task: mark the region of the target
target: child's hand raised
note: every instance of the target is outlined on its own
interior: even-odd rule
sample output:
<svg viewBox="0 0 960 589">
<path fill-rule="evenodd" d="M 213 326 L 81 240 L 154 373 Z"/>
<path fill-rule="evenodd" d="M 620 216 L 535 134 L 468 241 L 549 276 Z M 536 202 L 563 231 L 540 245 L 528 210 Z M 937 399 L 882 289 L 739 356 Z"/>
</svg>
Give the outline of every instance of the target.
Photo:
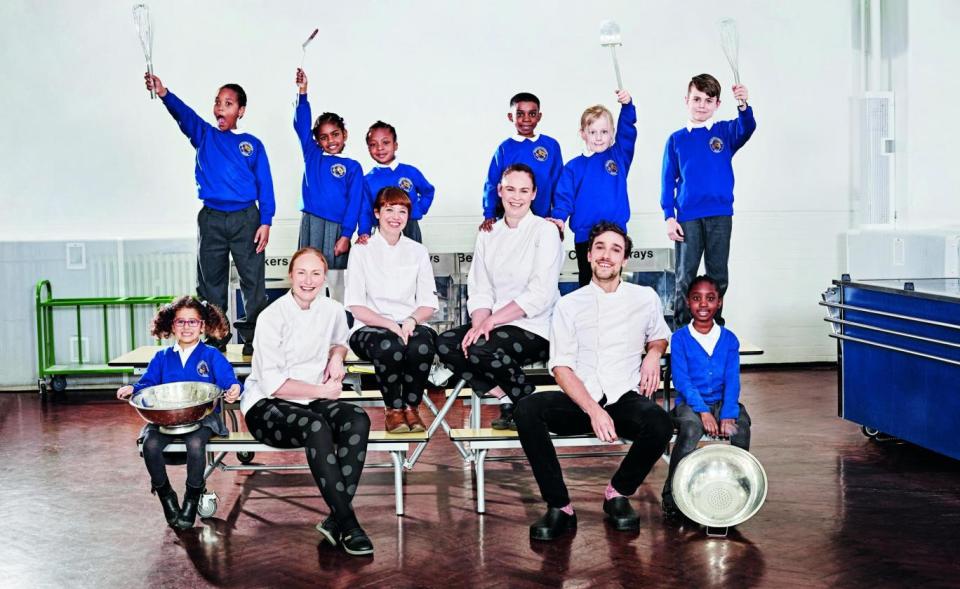
<svg viewBox="0 0 960 589">
<path fill-rule="evenodd" d="M 365 245 L 367 244 L 370 237 L 370 235 L 368 234 L 360 234 L 357 239 L 356 242 L 357 245 Z"/>
<path fill-rule="evenodd" d="M 167 94 L 167 90 L 159 78 L 156 76 L 146 72 L 144 76 L 146 89 L 149 91 L 155 91 L 156 95 L 162 98 Z"/>
<path fill-rule="evenodd" d="M 677 242 L 683 242 L 684 240 L 683 232 L 682 228 L 675 218 L 672 217 L 666 220 L 668 238 Z"/>
<path fill-rule="evenodd" d="M 483 222 L 480 224 L 479 229 L 481 231 L 488 232 L 492 231 L 493 226 L 496 220 L 495 218 L 485 218 Z"/>
<path fill-rule="evenodd" d="M 118 389 L 116 394 L 117 398 L 122 400 L 128 398 L 132 395 L 134 391 L 134 387 L 131 385 L 126 385 Z"/>
<path fill-rule="evenodd" d="M 241 393 L 240 384 L 235 384 L 230 386 L 224 395 L 224 401 L 228 403 L 232 403 L 236 402 L 239 398 Z"/>
<path fill-rule="evenodd" d="M 617 99 L 620 104 L 628 104 L 632 102 L 632 98 L 629 92 L 621 89 L 616 91 Z"/>
<path fill-rule="evenodd" d="M 741 109 L 745 109 L 749 97 L 749 93 L 747 87 L 739 84 L 732 87 L 733 97 L 737 100 L 740 105 Z"/>
<path fill-rule="evenodd" d="M 308 82 L 307 77 L 304 71 L 298 67 L 295 81 L 298 88 L 300 94 L 307 94 L 307 90 Z"/>
</svg>

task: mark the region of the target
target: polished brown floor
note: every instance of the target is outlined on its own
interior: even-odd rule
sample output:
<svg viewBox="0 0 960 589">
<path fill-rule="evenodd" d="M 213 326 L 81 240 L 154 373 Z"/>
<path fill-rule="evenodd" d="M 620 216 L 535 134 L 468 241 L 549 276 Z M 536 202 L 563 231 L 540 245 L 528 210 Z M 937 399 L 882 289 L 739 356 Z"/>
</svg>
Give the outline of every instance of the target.
<svg viewBox="0 0 960 589">
<path fill-rule="evenodd" d="M 374 558 L 351 558 L 319 542 L 313 527 L 327 512 L 307 473 L 215 473 L 208 484 L 222 498 L 217 517 L 179 536 L 165 526 L 133 441 L 141 424 L 128 406 L 88 392 L 71 393 L 65 403 L 42 405 L 34 394 L 0 394 L 0 587 L 389 587 L 960 587 L 960 463 L 908 445 L 881 446 L 864 438 L 855 425 L 836 418 L 836 373 L 820 370 L 745 373 L 743 399 L 754 419 L 753 450 L 767 470 L 771 488 L 764 509 L 725 539 L 710 539 L 700 531 L 663 525 L 657 501 L 666 469 L 659 463 L 633 501 L 642 516 L 642 531 L 631 535 L 612 531 L 601 520 L 600 494 L 616 458 L 568 459 L 564 467 L 581 524 L 574 538 L 551 544 L 530 543 L 526 527 L 542 510 L 526 463 L 495 463 L 488 470 L 488 514 L 479 517 L 474 511 L 471 473 L 442 434 L 435 438 L 415 469 L 406 475 L 407 516 L 395 517 L 389 470 L 367 470 L 354 504 L 377 549 Z M 183 468 L 171 467 L 171 478 L 179 488 L 183 483 Z"/>
</svg>

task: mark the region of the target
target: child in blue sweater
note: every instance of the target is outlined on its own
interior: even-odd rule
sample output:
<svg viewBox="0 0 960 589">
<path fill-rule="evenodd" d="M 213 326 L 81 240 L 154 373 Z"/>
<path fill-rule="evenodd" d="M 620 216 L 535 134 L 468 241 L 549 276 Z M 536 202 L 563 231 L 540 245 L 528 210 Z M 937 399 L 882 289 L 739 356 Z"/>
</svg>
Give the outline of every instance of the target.
<svg viewBox="0 0 960 589">
<path fill-rule="evenodd" d="M 692 317 L 692 323 L 674 332 L 670 341 L 672 378 L 676 394 L 676 403 L 671 415 L 678 430 L 676 442 L 670 457 L 669 471 L 662 493 L 663 513 L 670 519 L 676 519 L 680 516 L 672 495 L 672 478 L 677 466 L 683 458 L 695 451 L 702 435 L 729 437 L 732 445 L 749 451 L 751 421 L 744 406 L 739 403 L 740 384 L 739 341 L 732 332 L 716 323 L 714 319 L 722 306 L 722 299 L 718 282 L 710 276 L 696 276 L 688 288 L 687 301 Z"/>
<path fill-rule="evenodd" d="M 204 205 L 198 216 L 198 253 L 197 296 L 226 311 L 228 303 L 229 256 L 232 256 L 239 275 L 245 315 L 244 328 L 240 330 L 244 343 L 244 355 L 252 354 L 253 334 L 257 317 L 266 305 L 264 251 L 268 242 L 275 205 L 271 173 L 264 145 L 255 137 L 247 133 L 235 133 L 238 121 L 245 113 L 247 97 L 243 88 L 236 84 L 226 84 L 220 88 L 213 107 L 216 127 L 206 122 L 164 86 L 160 79 L 147 73 L 145 77 L 147 90 L 154 90 L 196 150 L 195 175 L 198 194 Z M 211 343 L 223 350 L 230 338 L 229 326 L 221 339 Z"/>
<path fill-rule="evenodd" d="M 530 92 L 521 92 L 511 98 L 507 119 L 515 125 L 516 135 L 504 140 L 495 151 L 489 167 L 486 181 L 484 185 L 483 204 L 484 221 L 480 224 L 480 229 L 487 232 L 491 231 L 494 223 L 503 213 L 497 188 L 506 169 L 514 164 L 521 163 L 530 167 L 534 172 L 537 194 L 530 210 L 539 217 L 550 217 L 554 191 L 562 169 L 563 161 L 559 143 L 551 137 L 536 133 L 536 128 L 542 117 L 539 98 Z"/>
<path fill-rule="evenodd" d="M 151 333 L 157 338 L 166 339 L 173 335 L 177 342 L 172 346 L 158 351 L 137 384 L 121 387 L 117 392 L 118 399 L 126 399 L 145 388 L 162 384 L 185 381 L 210 383 L 226 390 L 224 397 L 225 402 L 236 402 L 241 393 L 241 388 L 230 364 L 222 353 L 199 340 L 204 333 L 209 338 L 221 337 L 230 328 L 221 311 L 213 305 L 190 297 L 182 297 L 160 309 L 154 319 Z M 175 436 L 162 433 L 155 424 L 147 424 L 141 432 L 143 457 L 151 480 L 152 492 L 159 497 L 168 526 L 182 530 L 193 528 L 204 483 L 204 472 L 206 465 L 205 447 L 212 435 L 226 435 L 228 432 L 220 416 L 218 410 L 204 418 L 199 429 L 176 437 L 182 438 L 186 446 L 187 475 L 183 506 L 181 507 L 167 477 L 163 452 L 165 447 L 174 440 Z"/>
<path fill-rule="evenodd" d="M 701 258 L 705 261 L 706 272 L 717 280 L 721 297 L 725 295 L 728 284 L 728 260 L 732 227 L 734 178 L 732 164 L 733 155 L 748 141 L 756 127 L 752 109 L 747 103 L 748 93 L 746 86 L 733 85 L 733 95 L 740 103 L 737 120 L 716 121 L 712 118 L 720 103 L 720 84 L 712 75 L 702 74 L 691 79 L 686 98 L 689 120 L 685 127 L 675 132 L 668 138 L 663 157 L 662 189 L 660 203 L 666 220 L 668 237 L 676 243 L 676 291 L 674 317 L 675 327 L 683 326 L 691 319 L 683 297 L 699 269 Z M 722 314 L 718 312 L 717 323 L 723 324 Z"/>
<path fill-rule="evenodd" d="M 435 189 L 418 169 L 411 165 L 397 162 L 395 154 L 398 148 L 396 129 L 391 125 L 382 121 L 376 121 L 369 129 L 366 137 L 369 154 L 376 164 L 364 177 L 366 192 L 358 225 L 358 244 L 365 243 L 377 221 L 373 211 L 373 203 L 381 190 L 389 185 L 401 188 L 409 197 L 412 205 L 407 224 L 403 231 L 403 235 L 422 244 L 422 236 L 418 221 L 427 213 L 433 201 Z"/>
<path fill-rule="evenodd" d="M 311 110 L 307 95 L 308 80 L 304 71 L 298 68 L 295 80 L 300 92 L 294 119 L 294 127 L 302 148 L 305 165 L 302 187 L 303 211 L 298 247 L 314 247 L 320 250 L 328 261 L 330 270 L 346 270 L 351 239 L 356 228 L 363 204 L 364 193 L 363 170 L 357 161 L 341 155 L 348 136 L 343 118 L 334 113 L 325 112 L 318 117 L 311 128 Z M 339 273 L 330 273 L 327 285 L 341 296 L 334 295 L 338 300 L 342 299 L 342 279 Z"/>
<path fill-rule="evenodd" d="M 621 105 L 615 136 L 612 113 L 602 105 L 589 106 L 581 116 L 580 135 L 585 143 L 584 153 L 568 161 L 564 167 L 556 188 L 551 220 L 562 230 L 568 218 L 573 231 L 578 265 L 580 287 L 590 283 L 592 272 L 587 256 L 590 229 L 600 221 L 613 222 L 626 232 L 626 225 L 630 217 L 630 207 L 627 186 L 627 177 L 632 163 L 637 136 L 636 124 L 637 116 L 630 94 L 624 90 L 617 90 L 617 98 Z"/>
</svg>

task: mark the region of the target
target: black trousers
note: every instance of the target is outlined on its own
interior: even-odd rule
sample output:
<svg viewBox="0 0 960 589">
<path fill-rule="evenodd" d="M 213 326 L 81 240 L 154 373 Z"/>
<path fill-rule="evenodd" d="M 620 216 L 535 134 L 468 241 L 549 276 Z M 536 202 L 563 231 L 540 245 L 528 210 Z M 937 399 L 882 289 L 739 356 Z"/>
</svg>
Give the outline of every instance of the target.
<svg viewBox="0 0 960 589">
<path fill-rule="evenodd" d="M 569 435 L 589 433 L 593 431 L 589 416 L 562 391 L 548 391 L 527 396 L 517 405 L 514 415 L 521 443 L 532 469 L 542 496 L 550 507 L 561 508 L 569 504 L 570 500 L 555 449 L 550 439 L 550 433 Z M 668 413 L 652 400 L 635 392 L 628 392 L 615 403 L 603 407 L 613 420 L 617 434 L 633 443 L 610 482 L 621 495 L 629 496 L 634 493 L 665 450 L 673 431 L 673 426 Z"/>
<path fill-rule="evenodd" d="M 314 479 L 335 520 L 345 532 L 359 526 L 351 504 L 363 469 L 370 428 L 369 416 L 360 408 L 347 402 L 317 399 L 306 406 L 278 399 L 260 399 L 245 415 L 245 423 L 257 440 L 278 448 L 305 448 L 306 458 Z"/>
<path fill-rule="evenodd" d="M 592 278 L 592 270 L 589 262 L 587 258 L 589 242 L 585 242 L 575 243 L 575 250 L 577 258 L 579 284 L 581 287 L 589 284 Z"/>
<path fill-rule="evenodd" d="M 223 212 L 204 206 L 198 214 L 198 241 L 197 296 L 216 305 L 226 314 L 229 305 L 228 294 L 230 259 L 232 255 L 239 276 L 244 305 L 244 315 L 247 323 L 255 324 L 257 317 L 267 303 L 265 291 L 265 257 L 263 252 L 256 254 L 256 245 L 253 240 L 260 225 L 259 210 L 254 204 L 242 210 L 233 212 Z"/>
<path fill-rule="evenodd" d="M 672 481 L 675 471 L 681 460 L 696 450 L 699 442 L 705 432 L 701 418 L 689 405 L 683 404 L 675 407 L 670 413 L 672 419 L 677 428 L 677 438 L 671 453 L 668 475 L 663 490 L 663 495 L 672 494 Z M 729 440 L 732 445 L 749 451 L 751 432 L 751 419 L 744 406 L 739 403 L 739 415 L 736 421 L 737 431 Z M 717 401 L 708 406 L 719 427 L 722 402 Z"/>
<path fill-rule="evenodd" d="M 142 452 L 145 464 L 151 480 L 152 488 L 160 488 L 169 482 L 166 472 L 166 462 L 164 458 L 164 448 L 178 438 L 184 441 L 186 448 L 186 462 L 187 472 L 186 485 L 195 489 L 204 488 L 204 473 L 206 465 L 205 446 L 214 433 L 209 427 L 201 427 L 197 430 L 177 436 L 165 434 L 156 429 L 148 429 L 144 435 L 142 443 Z"/>
<path fill-rule="evenodd" d="M 424 325 L 418 325 L 410 336 L 406 346 L 396 334 L 384 328 L 374 327 L 362 327 L 352 334 L 349 341 L 351 348 L 360 359 L 372 362 L 385 404 L 388 408 L 401 409 L 406 405 L 417 407 L 421 401 L 436 351 L 436 334 L 432 329 Z"/>
<path fill-rule="evenodd" d="M 437 352 L 440 358 L 457 377 L 465 379 L 477 393 L 485 393 L 498 385 L 514 402 L 534 392 L 535 386 L 528 382 L 522 366 L 537 361 L 544 361 L 548 358 L 549 342 L 540 336 L 512 325 L 498 327 L 491 331 L 489 339 L 481 338 L 471 345 L 466 356 L 460 346 L 464 336 L 470 328 L 468 324 L 444 332 L 437 338 Z"/>
</svg>

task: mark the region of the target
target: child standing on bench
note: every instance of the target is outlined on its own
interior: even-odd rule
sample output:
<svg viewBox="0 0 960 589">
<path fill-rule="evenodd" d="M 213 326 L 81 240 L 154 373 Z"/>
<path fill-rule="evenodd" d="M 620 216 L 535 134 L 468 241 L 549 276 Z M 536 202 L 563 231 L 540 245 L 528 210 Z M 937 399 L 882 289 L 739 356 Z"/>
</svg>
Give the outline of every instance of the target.
<svg viewBox="0 0 960 589">
<path fill-rule="evenodd" d="M 240 397 L 241 387 L 228 360 L 216 348 L 199 341 L 204 334 L 209 338 L 221 338 L 229 331 L 228 323 L 222 312 L 215 306 L 188 296 L 184 296 L 161 308 L 153 320 L 151 334 L 160 339 L 166 339 L 173 335 L 176 341 L 174 345 L 158 351 L 137 383 L 118 388 L 117 399 L 125 399 L 147 387 L 176 382 L 200 382 L 213 384 L 225 390 L 224 401 L 232 403 Z M 168 525 L 174 529 L 185 530 L 193 527 L 204 486 L 204 472 L 206 465 L 205 447 L 211 436 L 228 434 L 218 410 L 204 418 L 199 429 L 179 436 L 163 434 L 155 424 L 146 424 L 141 433 L 143 457 L 151 480 L 151 491 L 159 497 Z M 167 477 L 163 451 L 177 437 L 183 438 L 186 448 L 187 479 L 183 506 L 179 505 L 178 498 Z"/>
<path fill-rule="evenodd" d="M 342 155 L 348 135 L 343 117 L 331 112 L 323 112 L 311 126 L 311 108 L 307 96 L 308 80 L 304 71 L 298 68 L 296 78 L 299 94 L 294 120 L 294 128 L 301 145 L 305 166 L 302 187 L 302 216 L 298 247 L 314 247 L 321 251 L 329 264 L 329 270 L 346 270 L 351 239 L 356 228 L 365 197 L 362 167 L 357 161 Z M 340 272 L 327 273 L 326 280 L 332 298 L 343 301 L 343 278 Z"/>
<path fill-rule="evenodd" d="M 743 405 L 739 403 L 740 384 L 739 341 L 730 330 L 716 323 L 715 317 L 722 306 L 721 287 L 713 277 L 702 275 L 694 278 L 689 287 L 686 301 L 692 317 L 690 324 L 677 330 L 671 338 L 671 361 L 672 377 L 676 394 L 676 405 L 670 414 L 678 430 L 662 495 L 664 515 L 672 521 L 681 518 L 672 495 L 672 479 L 677 466 L 683 458 L 696 450 L 702 435 L 729 437 L 732 445 L 749 451 L 751 420 Z"/>
</svg>

